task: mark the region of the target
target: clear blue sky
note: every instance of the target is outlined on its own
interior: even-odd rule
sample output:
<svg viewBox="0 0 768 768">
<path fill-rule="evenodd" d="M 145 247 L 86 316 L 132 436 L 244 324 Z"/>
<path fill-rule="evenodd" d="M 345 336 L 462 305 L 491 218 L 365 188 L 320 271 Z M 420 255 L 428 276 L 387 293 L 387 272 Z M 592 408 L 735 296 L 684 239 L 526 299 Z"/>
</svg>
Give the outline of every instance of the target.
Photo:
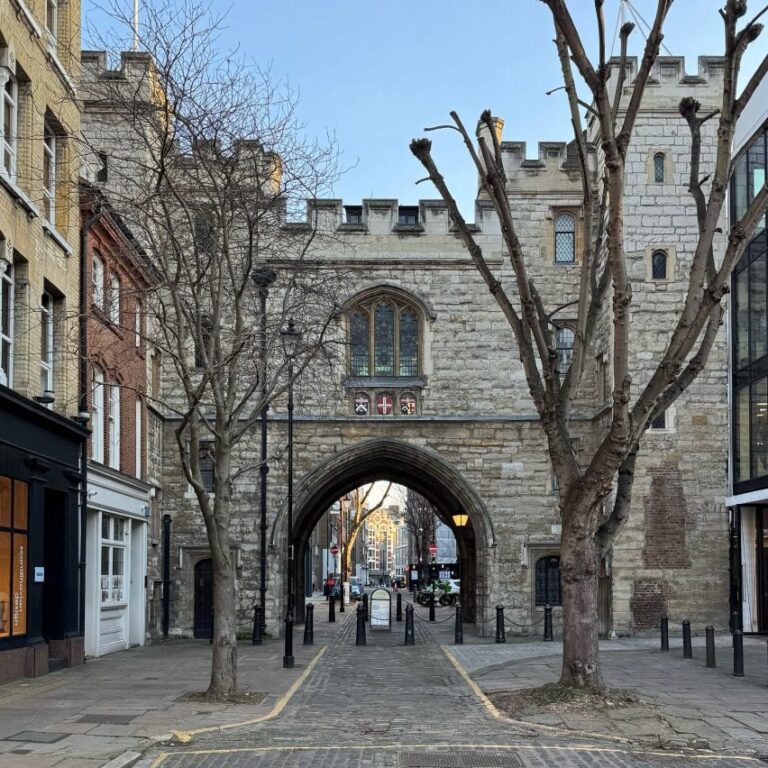
<svg viewBox="0 0 768 768">
<path fill-rule="evenodd" d="M 548 97 L 544 92 L 561 84 L 549 11 L 540 0 L 485 0 L 481 3 L 452 0 L 422 0 L 418 2 L 359 0 L 210 0 L 213 10 L 228 11 L 221 45 L 227 49 L 235 46 L 261 66 L 269 66 L 275 78 L 286 79 L 301 93 L 300 113 L 311 135 L 335 134 L 347 171 L 335 188 L 335 195 L 354 205 L 364 197 L 393 197 L 405 203 L 438 196 L 430 184 L 413 185 L 424 173 L 407 147 L 411 139 L 422 135 L 424 126 L 447 122 L 453 108 L 471 128 L 485 107 L 505 119 L 504 138 L 528 141 L 528 154 L 535 157 L 539 140 L 571 140 L 567 108 L 562 92 Z M 688 73 L 696 73 L 696 55 L 722 53 L 722 23 L 717 11 L 723 0 L 675 0 L 668 23 L 665 44 L 673 54 L 686 56 Z M 455 131 L 432 134 L 437 159 L 464 213 L 472 219 L 476 176 Z M 594 29 L 593 0 L 571 0 L 570 6 L 582 29 Z M 86 26 L 108 23 L 93 7 L 104 0 L 82 0 Z M 768 29 L 744 64 L 749 73 L 768 49 Z M 605 0 L 609 41 L 613 38 L 620 0 Z M 651 22 L 656 0 L 633 0 L 633 6 Z M 633 53 L 640 53 L 637 30 Z M 753 14 L 762 3 L 750 0 Z M 130 8 L 133 0 L 117 0 Z M 87 30 L 82 45 L 90 46 Z"/>
</svg>

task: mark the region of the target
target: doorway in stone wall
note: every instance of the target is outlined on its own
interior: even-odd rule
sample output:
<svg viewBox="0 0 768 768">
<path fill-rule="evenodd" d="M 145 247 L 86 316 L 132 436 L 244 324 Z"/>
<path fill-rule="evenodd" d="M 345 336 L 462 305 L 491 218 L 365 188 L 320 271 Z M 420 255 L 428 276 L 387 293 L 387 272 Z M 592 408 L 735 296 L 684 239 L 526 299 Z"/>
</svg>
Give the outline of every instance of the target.
<svg viewBox="0 0 768 768">
<path fill-rule="evenodd" d="M 194 621 L 193 632 L 195 638 L 211 638 L 213 633 L 213 569 L 211 557 L 196 562 L 194 570 Z"/>
</svg>

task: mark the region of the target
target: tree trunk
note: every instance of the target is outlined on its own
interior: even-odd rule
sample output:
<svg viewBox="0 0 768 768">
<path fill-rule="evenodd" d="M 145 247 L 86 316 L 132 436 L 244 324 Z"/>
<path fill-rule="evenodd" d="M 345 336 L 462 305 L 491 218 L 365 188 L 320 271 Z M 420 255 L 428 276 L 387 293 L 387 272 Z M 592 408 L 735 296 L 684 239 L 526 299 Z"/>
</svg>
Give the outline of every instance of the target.
<svg viewBox="0 0 768 768">
<path fill-rule="evenodd" d="M 218 536 L 215 545 L 211 547 L 213 567 L 213 596 L 214 612 L 211 677 L 207 695 L 215 700 L 225 700 L 237 693 L 237 650 L 234 572 L 228 541 L 222 543 Z"/>
<path fill-rule="evenodd" d="M 563 662 L 560 683 L 573 688 L 597 690 L 604 688 L 598 656 L 597 604 L 598 582 L 597 554 L 592 527 L 593 512 L 570 511 L 564 510 L 560 560 L 563 616 Z"/>
</svg>

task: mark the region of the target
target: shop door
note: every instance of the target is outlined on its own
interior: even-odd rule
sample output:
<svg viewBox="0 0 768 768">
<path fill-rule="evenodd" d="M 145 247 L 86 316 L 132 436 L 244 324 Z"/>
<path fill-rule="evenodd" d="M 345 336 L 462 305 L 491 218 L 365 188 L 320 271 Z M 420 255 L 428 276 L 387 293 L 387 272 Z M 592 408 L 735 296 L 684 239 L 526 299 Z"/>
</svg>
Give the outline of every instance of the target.
<svg viewBox="0 0 768 768">
<path fill-rule="evenodd" d="M 760 632 L 768 632 L 768 508 L 759 508 L 757 512 L 757 578 L 758 626 Z"/>
<path fill-rule="evenodd" d="M 212 560 L 208 558 L 200 561 L 195 565 L 194 574 L 194 638 L 211 638 L 213 634 L 213 573 Z"/>
<path fill-rule="evenodd" d="M 65 636 L 67 597 L 66 588 L 65 549 L 62 543 L 66 541 L 65 510 L 66 496 L 62 493 L 46 489 L 45 494 L 44 523 L 44 548 L 43 561 L 45 576 L 42 593 L 43 612 L 42 621 L 42 633 L 45 640 L 60 639 Z"/>
</svg>

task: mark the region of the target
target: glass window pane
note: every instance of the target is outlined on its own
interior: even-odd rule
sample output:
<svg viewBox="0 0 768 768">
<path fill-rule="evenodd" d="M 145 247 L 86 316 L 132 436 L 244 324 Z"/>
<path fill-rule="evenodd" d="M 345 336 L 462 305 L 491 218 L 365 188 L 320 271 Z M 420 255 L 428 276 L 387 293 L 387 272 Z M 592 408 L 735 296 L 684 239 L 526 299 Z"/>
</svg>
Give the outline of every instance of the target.
<svg viewBox="0 0 768 768">
<path fill-rule="evenodd" d="M 763 254 L 751 263 L 749 268 L 750 274 L 749 284 L 750 298 L 750 322 L 751 356 L 752 362 L 766 355 L 766 345 L 767 341 L 766 334 L 767 330 L 766 323 L 768 307 L 766 303 L 766 254 Z"/>
<path fill-rule="evenodd" d="M 25 482 L 14 480 L 14 519 L 13 524 L 15 529 L 26 530 L 28 527 L 28 486 Z"/>
<path fill-rule="evenodd" d="M 11 602 L 10 598 L 11 590 L 11 534 L 7 532 L 0 532 L 0 637 L 6 637 L 10 635 L 11 613 Z"/>
<path fill-rule="evenodd" d="M 734 224 L 742 218 L 747 208 L 748 179 L 747 172 L 747 156 L 745 152 L 739 159 L 736 165 L 733 176 L 732 185 L 734 221 Z"/>
<path fill-rule="evenodd" d="M 13 590 L 11 619 L 12 623 L 12 634 L 16 636 L 26 634 L 27 624 L 27 535 L 13 534 Z"/>
<path fill-rule="evenodd" d="M 12 304 L 11 291 L 11 283 L 0 276 L 0 333 L 11 337 L 11 308 Z"/>
<path fill-rule="evenodd" d="M 665 280 L 667 277 L 667 255 L 665 251 L 657 250 L 652 255 L 652 279 L 657 280 Z"/>
<path fill-rule="evenodd" d="M 655 182 L 659 183 L 664 181 L 664 153 L 657 153 L 654 157 L 654 176 Z"/>
<path fill-rule="evenodd" d="M 736 397 L 735 426 L 735 448 L 734 471 L 736 482 L 742 482 L 750 479 L 750 446 L 749 413 L 749 387 L 746 386 L 739 390 Z"/>
<path fill-rule="evenodd" d="M 761 477 L 768 474 L 768 378 L 763 378 L 752 385 L 752 401 L 751 405 L 752 431 L 751 445 L 752 460 L 751 465 L 753 478 Z"/>
<path fill-rule="evenodd" d="M 748 270 L 744 270 L 735 276 L 735 324 L 736 346 L 736 367 L 741 368 L 749 364 L 748 304 Z"/>
<path fill-rule="evenodd" d="M 369 376 L 369 321 L 368 314 L 362 310 L 357 310 L 352 315 L 350 322 L 351 368 L 351 374 L 357 376 Z"/>
<path fill-rule="evenodd" d="M 102 527 L 102 534 L 101 532 L 102 539 L 111 539 L 111 519 L 110 515 L 102 514 L 102 519 L 101 523 Z"/>
<path fill-rule="evenodd" d="M 380 304 L 375 308 L 374 325 L 374 333 L 375 375 L 394 376 L 394 312 L 392 306 L 385 304 Z"/>
<path fill-rule="evenodd" d="M 400 344 L 399 376 L 416 376 L 418 373 L 418 321 L 415 313 L 408 309 L 402 312 L 400 319 L 399 338 Z"/>
<path fill-rule="evenodd" d="M 556 345 L 558 356 L 558 369 L 561 374 L 565 374 L 571 362 L 573 352 L 574 334 L 573 330 L 569 328 L 556 329 Z"/>
<path fill-rule="evenodd" d="M 750 202 L 765 183 L 765 171 L 766 167 L 765 148 L 763 138 L 761 135 L 760 138 L 752 144 L 748 150 L 748 161 L 750 181 L 748 187 L 748 198 Z"/>
<path fill-rule="evenodd" d="M 0 477 L 0 526 L 7 527 L 11 527 L 11 479 L 6 477 Z"/>
</svg>

